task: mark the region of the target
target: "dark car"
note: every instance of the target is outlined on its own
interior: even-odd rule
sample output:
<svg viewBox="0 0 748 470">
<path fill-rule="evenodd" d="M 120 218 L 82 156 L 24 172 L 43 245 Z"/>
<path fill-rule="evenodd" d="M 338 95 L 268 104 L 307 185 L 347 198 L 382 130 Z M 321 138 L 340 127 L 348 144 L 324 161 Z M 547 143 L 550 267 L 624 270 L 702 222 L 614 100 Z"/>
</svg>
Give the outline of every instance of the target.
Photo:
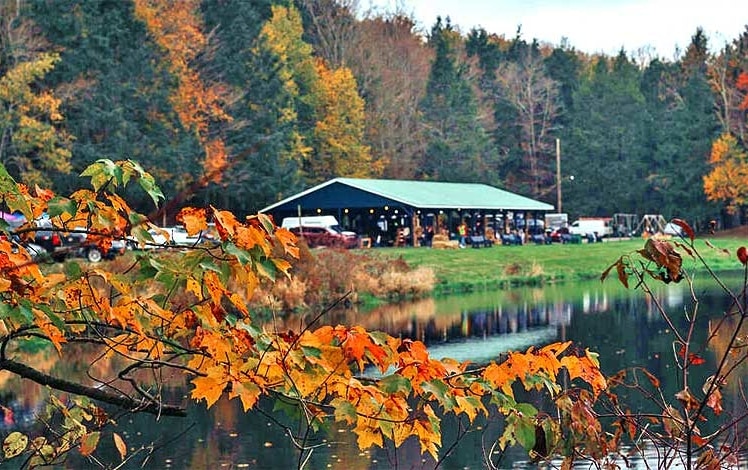
<svg viewBox="0 0 748 470">
<path fill-rule="evenodd" d="M 93 263 L 101 261 L 103 259 L 113 259 L 117 256 L 125 252 L 125 243 L 118 240 L 114 240 L 110 249 L 105 253 L 94 243 L 88 242 L 86 234 L 82 233 L 61 233 L 56 231 L 44 229 L 36 231 L 34 242 L 46 250 L 52 257 L 55 261 L 60 262 L 69 257 L 81 257 Z"/>
<path fill-rule="evenodd" d="M 306 243 L 309 247 L 324 247 L 355 248 L 358 246 L 358 237 L 357 235 L 339 231 L 332 227 L 325 227 L 317 226 L 313 227 L 307 226 L 301 227 L 293 227 L 288 229 L 299 238 L 303 238 Z"/>
</svg>

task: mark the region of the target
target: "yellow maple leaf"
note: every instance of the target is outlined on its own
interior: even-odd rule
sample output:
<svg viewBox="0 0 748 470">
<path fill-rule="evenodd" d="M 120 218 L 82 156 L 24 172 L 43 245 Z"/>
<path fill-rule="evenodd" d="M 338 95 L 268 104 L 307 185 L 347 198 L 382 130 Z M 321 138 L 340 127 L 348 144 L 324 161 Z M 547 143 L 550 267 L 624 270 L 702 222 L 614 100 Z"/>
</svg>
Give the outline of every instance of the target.
<svg viewBox="0 0 748 470">
<path fill-rule="evenodd" d="M 479 399 L 475 398 L 472 400 L 467 397 L 456 395 L 454 396 L 457 406 L 454 410 L 455 414 L 464 413 L 468 416 L 470 422 L 472 423 L 479 413 L 483 413 L 487 415 L 487 411 Z"/>
<path fill-rule="evenodd" d="M 383 448 L 383 437 L 380 429 L 366 425 L 359 425 L 354 430 L 354 432 L 357 436 L 357 444 L 361 450 L 365 450 L 375 445 Z"/>
<path fill-rule="evenodd" d="M 213 211 L 213 217 L 216 224 L 216 229 L 218 232 L 221 239 L 224 240 L 232 239 L 236 236 L 237 228 L 241 226 L 234 215 L 230 212 L 226 211 L 220 211 L 211 207 Z"/>
<path fill-rule="evenodd" d="M 198 377 L 192 380 L 192 383 L 195 387 L 191 393 L 192 398 L 196 400 L 206 399 L 207 407 L 209 408 L 218 400 L 224 391 L 226 382 L 222 378 L 209 375 L 205 377 Z"/>
<path fill-rule="evenodd" d="M 271 248 L 269 241 L 266 237 L 266 235 L 263 231 L 256 227 L 252 226 L 247 227 L 243 226 L 237 226 L 236 229 L 235 242 L 238 247 L 249 250 L 257 246 L 261 248 L 263 252 L 266 256 L 270 254 Z"/>
</svg>

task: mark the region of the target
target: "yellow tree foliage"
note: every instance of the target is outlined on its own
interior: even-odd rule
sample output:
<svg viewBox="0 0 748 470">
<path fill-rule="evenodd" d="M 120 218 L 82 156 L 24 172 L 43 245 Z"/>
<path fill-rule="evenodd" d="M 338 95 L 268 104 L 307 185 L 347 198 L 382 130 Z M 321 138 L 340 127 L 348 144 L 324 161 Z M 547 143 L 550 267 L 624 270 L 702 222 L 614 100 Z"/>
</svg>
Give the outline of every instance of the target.
<svg viewBox="0 0 748 470">
<path fill-rule="evenodd" d="M 69 172 L 71 168 L 70 160 L 71 154 L 70 150 L 71 138 L 60 126 L 63 120 L 60 100 L 47 90 L 40 91 L 36 85 L 38 81 L 51 71 L 59 60 L 59 55 L 55 53 L 42 53 L 29 60 L 23 61 L 11 66 L 0 78 L 0 162 L 15 171 L 30 184 L 49 185 L 48 179 L 44 175 L 52 171 Z"/>
<path fill-rule="evenodd" d="M 368 146 L 364 145 L 365 103 L 358 93 L 356 80 L 349 68 L 343 67 L 331 71 L 321 59 L 316 62 L 316 70 L 319 78 L 315 83 L 314 93 L 317 101 L 317 120 L 314 131 L 314 153 L 310 156 L 306 166 L 307 173 L 316 182 L 336 177 L 376 177 L 381 175 L 384 164 L 373 159 Z"/>
<path fill-rule="evenodd" d="M 704 176 L 704 190 L 708 200 L 724 202 L 728 211 L 734 213 L 745 204 L 748 196 L 748 155 L 745 150 L 740 147 L 736 138 L 729 134 L 723 134 L 713 143 L 709 161 L 712 169 L 708 175 Z"/>
<path fill-rule="evenodd" d="M 219 83 L 208 84 L 201 77 L 195 65 L 195 59 L 206 50 L 207 43 L 199 10 L 200 4 L 198 0 L 134 0 L 136 17 L 143 21 L 154 40 L 166 54 L 166 66 L 171 74 L 177 79 L 178 84 L 171 96 L 171 103 L 181 123 L 186 129 L 195 133 L 205 150 L 204 169 L 208 181 L 219 182 L 229 162 L 224 142 L 210 136 L 212 130 L 211 125 L 221 122 L 230 122 L 233 118 L 224 110 L 224 102 L 228 93 L 226 87 Z"/>
<path fill-rule="evenodd" d="M 272 16 L 263 26 L 261 31 L 262 47 L 266 48 L 275 58 L 277 62 L 275 72 L 281 82 L 285 92 L 290 99 L 281 106 L 279 124 L 294 124 L 299 118 L 296 102 L 307 100 L 308 92 L 316 78 L 315 62 L 311 45 L 303 41 L 303 25 L 300 13 L 293 7 L 286 7 L 275 5 L 272 7 Z M 294 130 L 291 135 L 291 142 L 287 154 L 283 155 L 284 159 L 295 160 L 301 162 L 310 154 L 311 148 L 301 132 Z"/>
<path fill-rule="evenodd" d="M 168 376 L 186 376 L 193 386 L 190 397 L 212 407 L 220 399 L 238 399 L 246 411 L 259 407 L 263 397 L 294 404 L 307 427 L 314 428 L 326 422 L 338 422 L 352 430 L 361 449 L 393 443 L 397 446 L 416 436 L 423 452 L 437 457 L 441 444 L 441 416 L 452 413 L 472 422 L 491 407 L 508 418 L 499 445 L 518 445 L 536 453 L 536 435 L 543 434 L 542 456 L 564 454 L 606 438 L 588 433 L 566 438 L 561 426 L 581 413 L 592 420 L 591 402 L 607 388 L 595 355 L 560 343 L 508 354 L 508 358 L 478 369 L 449 359 L 435 360 L 422 342 L 405 340 L 352 325 L 310 325 L 295 331 L 278 331 L 256 322 L 247 304 L 257 284 L 292 274 L 292 264 L 299 254 L 294 235 L 262 214 L 240 220 L 228 211 L 184 208 L 178 218 L 191 235 L 207 228 L 207 216 L 215 222 L 220 244 L 210 247 L 198 246 L 176 256 L 146 250 L 131 260 L 132 266 L 80 263 L 69 259 L 62 273 L 44 274 L 23 249 L 15 250 L 8 241 L 0 241 L 0 369 L 80 397 L 63 404 L 52 399 L 66 418 L 55 442 L 19 433 L 7 437 L 3 447 L 7 458 L 21 455 L 34 465 L 53 462 L 75 447 L 82 455 L 93 455 L 110 419 L 97 401 L 135 412 L 169 415 L 185 414 L 183 403 L 166 403 L 156 391 L 164 388 Z M 135 162 L 99 160 L 82 174 L 91 180 L 92 189 L 81 189 L 67 198 L 17 185 L 0 165 L 0 188 L 9 210 L 22 212 L 29 220 L 45 211 L 55 231 L 85 230 L 102 246 L 129 235 L 143 244 L 153 243 L 148 218 L 135 212 L 116 194 L 129 184 L 137 184 L 157 203 L 163 197 L 152 177 Z M 97 386 L 51 375 L 25 364 L 16 347 L 31 338 L 52 344 L 63 358 L 82 345 L 94 349 L 99 358 L 116 358 L 120 368 L 97 371 Z M 516 387 L 546 392 L 558 407 L 557 413 L 540 413 L 533 405 L 515 400 Z M 16 231 L 22 237 L 32 237 L 35 227 L 30 223 Z M 128 447 L 120 435 L 113 438 L 123 458 Z M 562 380 L 573 381 L 577 388 L 564 390 Z M 374 369 L 379 375 L 363 374 Z"/>
</svg>

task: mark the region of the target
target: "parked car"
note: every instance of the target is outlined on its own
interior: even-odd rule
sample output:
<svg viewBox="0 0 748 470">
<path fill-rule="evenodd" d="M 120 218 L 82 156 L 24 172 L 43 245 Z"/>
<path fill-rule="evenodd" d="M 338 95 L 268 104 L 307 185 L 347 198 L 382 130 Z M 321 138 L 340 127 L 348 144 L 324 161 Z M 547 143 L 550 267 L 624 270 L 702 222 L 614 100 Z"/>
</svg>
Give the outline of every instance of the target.
<svg viewBox="0 0 748 470">
<path fill-rule="evenodd" d="M 162 229 L 166 231 L 169 236 L 170 244 L 177 246 L 195 246 L 203 244 L 209 244 L 215 242 L 215 238 L 208 230 L 204 230 L 194 235 L 189 235 L 186 228 L 183 226 L 175 226 L 171 227 L 166 227 Z"/>
<path fill-rule="evenodd" d="M 310 248 L 317 247 L 325 247 L 356 248 L 358 245 L 358 235 L 335 230 L 333 227 L 325 227 L 317 226 L 311 227 L 307 226 L 297 227 L 290 227 L 289 230 L 298 237 L 303 239 Z"/>
<path fill-rule="evenodd" d="M 45 251 L 51 255 L 52 259 L 58 262 L 62 262 L 69 257 L 81 257 L 93 263 L 99 262 L 103 259 L 113 259 L 117 256 L 123 254 L 125 250 L 125 242 L 118 240 L 113 240 L 111 247 L 104 254 L 98 245 L 89 241 L 86 233 L 62 233 L 52 230 L 47 229 L 36 231 L 34 240 L 36 244 L 42 247 Z"/>
</svg>

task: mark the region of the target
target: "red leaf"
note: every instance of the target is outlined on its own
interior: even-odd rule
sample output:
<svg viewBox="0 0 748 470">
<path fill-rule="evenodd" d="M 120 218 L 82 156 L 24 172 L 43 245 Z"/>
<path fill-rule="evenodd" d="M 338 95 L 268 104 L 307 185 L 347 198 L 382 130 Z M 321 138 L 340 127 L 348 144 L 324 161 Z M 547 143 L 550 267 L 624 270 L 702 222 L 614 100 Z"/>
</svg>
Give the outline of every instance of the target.
<svg viewBox="0 0 748 470">
<path fill-rule="evenodd" d="M 689 353 L 689 358 L 688 362 L 693 365 L 701 365 L 707 362 L 706 361 L 706 360 L 694 353 Z"/>
<path fill-rule="evenodd" d="M 670 222 L 680 227 L 689 238 L 692 242 L 693 241 L 695 237 L 693 229 L 690 226 L 687 222 L 683 220 L 678 218 L 674 218 Z"/>
<path fill-rule="evenodd" d="M 748 261 L 748 249 L 744 246 L 742 246 L 738 248 L 737 252 L 737 256 L 741 264 L 745 265 Z"/>
</svg>

